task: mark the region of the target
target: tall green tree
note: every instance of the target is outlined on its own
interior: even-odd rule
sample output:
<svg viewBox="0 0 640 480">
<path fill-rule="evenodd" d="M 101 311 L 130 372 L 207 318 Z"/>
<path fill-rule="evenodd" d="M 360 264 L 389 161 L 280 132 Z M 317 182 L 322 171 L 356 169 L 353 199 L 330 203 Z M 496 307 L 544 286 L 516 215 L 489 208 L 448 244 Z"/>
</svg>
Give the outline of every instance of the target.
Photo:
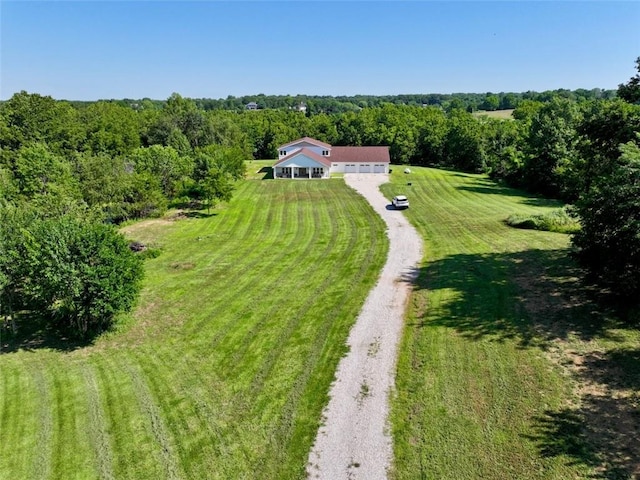
<svg viewBox="0 0 640 480">
<path fill-rule="evenodd" d="M 618 160 L 621 154 L 619 146 L 635 140 L 635 132 L 640 131 L 640 105 L 632 105 L 620 100 L 605 100 L 591 101 L 583 105 L 584 117 L 578 126 L 577 132 L 580 136 L 578 147 L 579 154 L 575 161 L 571 171 L 573 175 L 574 193 L 573 197 L 577 198 L 580 194 L 589 192 L 593 181 L 601 177 L 610 175 L 618 165 Z"/>
<path fill-rule="evenodd" d="M 71 164 L 64 158 L 52 152 L 46 143 L 36 143 L 22 146 L 15 154 L 13 175 L 18 192 L 21 198 L 32 203 L 50 207 L 54 205 L 60 206 L 80 200 L 80 193 L 77 179 L 73 174 Z"/>
<path fill-rule="evenodd" d="M 500 99 L 498 95 L 487 93 L 485 99 L 480 105 L 480 109 L 489 111 L 493 111 L 497 110 L 500 106 Z"/>
<path fill-rule="evenodd" d="M 127 171 L 123 157 L 114 157 L 104 154 L 81 153 L 76 157 L 76 173 L 83 199 L 89 207 L 94 208 L 102 213 L 106 222 L 117 223 L 126 217 L 125 194 L 133 174 Z"/>
<path fill-rule="evenodd" d="M 193 182 L 190 191 L 190 196 L 198 200 L 204 200 L 209 209 L 216 201 L 227 201 L 231 199 L 235 182 L 245 176 L 245 161 L 249 158 L 240 148 L 211 145 L 196 151 L 195 166 L 193 174 Z"/>
<path fill-rule="evenodd" d="M 168 206 L 168 202 L 167 198 L 164 194 L 158 177 L 146 171 L 141 172 L 134 172 L 127 176 L 123 186 L 124 194 L 122 218 L 117 217 L 114 221 L 152 217 L 159 217 L 166 212 Z"/>
<path fill-rule="evenodd" d="M 521 181 L 524 158 L 522 151 L 524 144 L 524 132 L 521 123 L 515 121 L 486 118 L 482 120 L 484 149 L 486 158 L 486 171 L 492 178 L 505 181 L 512 185 L 520 185 Z"/>
<path fill-rule="evenodd" d="M 89 105 L 80 115 L 86 129 L 86 138 L 84 149 L 94 154 L 107 154 L 113 156 L 127 154 L 140 146 L 141 128 L 141 119 L 138 113 L 130 107 L 126 107 L 113 102 L 102 101 Z"/>
<path fill-rule="evenodd" d="M 25 291 L 25 286 L 29 277 L 24 247 L 25 243 L 24 237 L 25 227 L 33 218 L 33 214 L 22 208 L 18 208 L 12 205 L 0 205 L 0 246 L 0 318 L 4 323 L 8 323 L 14 334 L 17 330 L 16 313 L 24 309 L 26 301 L 21 297 Z"/>
<path fill-rule="evenodd" d="M 445 164 L 445 141 L 447 137 L 449 126 L 446 114 L 443 110 L 437 107 L 430 106 L 421 109 L 421 119 L 417 134 L 417 162 L 422 165 L 432 166 Z"/>
<path fill-rule="evenodd" d="M 640 306 L 640 135 L 636 141 L 622 145 L 619 165 L 610 175 L 601 177 L 594 182 L 593 187 L 577 204 L 577 212 L 581 218 L 582 229 L 573 237 L 573 242 L 577 249 L 578 257 L 596 279 L 617 295 Z"/>
<path fill-rule="evenodd" d="M 193 169 L 193 162 L 191 158 L 186 156 L 181 156 L 174 148 L 167 146 L 153 145 L 147 148 L 139 148 L 133 151 L 127 158 L 133 165 L 137 173 L 147 172 L 157 177 L 164 193 L 169 198 L 173 198 L 180 189 L 179 182 L 190 176 Z"/>
<path fill-rule="evenodd" d="M 57 101 L 50 97 L 22 91 L 13 95 L 8 101 L 0 103 L 0 115 L 3 119 L 3 127 L 0 132 L 0 147 L 16 150 L 25 145 L 33 143 L 46 143 L 49 149 L 55 153 L 64 155 L 76 151 L 84 138 L 84 130 L 78 116 L 78 112 L 67 102 Z"/>
<path fill-rule="evenodd" d="M 569 180 L 571 176 L 571 168 L 578 154 L 577 150 L 578 140 L 577 128 L 581 118 L 581 113 L 577 104 L 571 100 L 559 98 L 554 98 L 549 102 L 542 106 L 532 118 L 527 141 L 526 157 L 524 169 L 524 178 L 525 186 L 532 191 L 556 197 L 566 196 L 570 198 L 573 193 L 573 186 Z"/>
<path fill-rule="evenodd" d="M 634 76 L 625 84 L 620 84 L 617 91 L 619 97 L 626 101 L 630 103 L 636 104 L 640 104 L 640 57 L 638 57 L 635 62 L 636 64 L 636 69 L 638 73 Z"/>
<path fill-rule="evenodd" d="M 449 126 L 444 146 L 444 152 L 446 160 L 448 166 L 470 172 L 482 172 L 485 168 L 485 157 L 482 138 L 481 126 L 477 119 L 467 112 L 456 108 L 449 113 Z"/>
</svg>

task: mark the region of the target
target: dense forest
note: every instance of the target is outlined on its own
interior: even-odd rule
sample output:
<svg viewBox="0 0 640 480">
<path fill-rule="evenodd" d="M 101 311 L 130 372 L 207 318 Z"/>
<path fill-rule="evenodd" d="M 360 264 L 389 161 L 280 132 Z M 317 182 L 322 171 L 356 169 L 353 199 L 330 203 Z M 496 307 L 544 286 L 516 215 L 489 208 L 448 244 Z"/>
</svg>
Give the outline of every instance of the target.
<svg viewBox="0 0 640 480">
<path fill-rule="evenodd" d="M 245 160 L 277 157 L 277 146 L 305 135 L 336 145 L 389 145 L 392 163 L 432 166 L 487 174 L 496 180 L 574 204 L 574 214 L 579 217 L 583 228 L 574 238 L 577 254 L 600 282 L 628 300 L 640 297 L 640 119 L 638 75 L 614 91 L 588 90 L 511 94 L 402 95 L 383 97 L 252 96 L 221 100 L 189 99 L 173 93 L 166 101 L 140 100 L 69 102 L 22 91 L 0 105 L 0 307 L 0 316 L 11 321 L 16 311 L 40 311 L 84 333 L 107 326 L 113 316 L 133 304 L 141 275 L 140 259 L 131 254 L 112 226 L 131 219 L 162 215 L 169 206 L 209 207 L 217 201 L 231 199 L 235 182 L 243 177 Z M 472 113 L 475 109 L 491 110 L 514 107 L 512 119 L 504 120 Z M 115 265 L 127 282 L 112 282 Z M 258 103 L 259 110 L 244 109 L 249 100 Z M 307 111 L 294 108 L 302 102 Z"/>
</svg>

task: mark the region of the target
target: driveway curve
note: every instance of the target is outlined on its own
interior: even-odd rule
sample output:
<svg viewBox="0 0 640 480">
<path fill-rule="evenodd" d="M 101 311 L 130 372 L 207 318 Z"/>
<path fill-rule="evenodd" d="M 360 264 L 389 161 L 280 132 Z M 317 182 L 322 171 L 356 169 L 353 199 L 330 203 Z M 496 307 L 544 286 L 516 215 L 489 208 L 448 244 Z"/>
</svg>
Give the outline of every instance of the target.
<svg viewBox="0 0 640 480">
<path fill-rule="evenodd" d="M 397 349 L 402 331 L 405 308 L 422 254 L 421 238 L 402 213 L 389 207 L 390 202 L 380 193 L 379 186 L 388 181 L 388 176 L 379 174 L 346 174 L 345 182 L 363 196 L 386 223 L 390 245 L 387 261 L 377 283 L 369 294 L 348 338 L 349 352 L 339 363 L 330 393 L 330 400 L 323 414 L 324 421 L 318 432 L 309 456 L 307 471 L 308 477 L 331 480 L 346 479 L 386 479 L 392 460 L 392 441 L 388 422 L 389 400 L 394 384 Z"/>
</svg>

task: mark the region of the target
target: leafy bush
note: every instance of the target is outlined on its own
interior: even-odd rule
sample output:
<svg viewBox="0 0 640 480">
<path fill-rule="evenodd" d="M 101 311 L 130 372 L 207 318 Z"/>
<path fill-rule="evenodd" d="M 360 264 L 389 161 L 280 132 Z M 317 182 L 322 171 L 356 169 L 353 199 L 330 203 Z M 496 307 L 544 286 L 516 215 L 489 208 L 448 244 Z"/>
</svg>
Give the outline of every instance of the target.
<svg viewBox="0 0 640 480">
<path fill-rule="evenodd" d="M 36 221 L 31 227 L 26 246 L 28 291 L 38 303 L 55 317 L 81 335 L 106 329 L 111 325 L 116 314 L 130 309 L 137 297 L 143 272 L 142 261 L 130 249 L 127 241 L 112 227 L 104 224 L 88 223 L 75 218 L 60 218 L 53 220 Z"/>
<path fill-rule="evenodd" d="M 517 228 L 538 230 L 565 233 L 574 233 L 580 230 L 580 222 L 575 218 L 566 207 L 543 214 L 533 215 L 513 214 L 507 218 L 506 223 L 511 226 Z"/>
<path fill-rule="evenodd" d="M 142 259 L 131 250 L 126 239 L 112 227 L 72 215 L 53 218 L 37 218 L 30 212 L 24 212 L 8 209 L 0 212 L 0 218 L 8 228 L 0 231 L 0 313 L 14 321 L 13 312 L 33 313 L 68 328 L 77 336 L 85 336 L 111 327 L 116 314 L 130 310 L 139 292 L 143 271 Z"/>
</svg>

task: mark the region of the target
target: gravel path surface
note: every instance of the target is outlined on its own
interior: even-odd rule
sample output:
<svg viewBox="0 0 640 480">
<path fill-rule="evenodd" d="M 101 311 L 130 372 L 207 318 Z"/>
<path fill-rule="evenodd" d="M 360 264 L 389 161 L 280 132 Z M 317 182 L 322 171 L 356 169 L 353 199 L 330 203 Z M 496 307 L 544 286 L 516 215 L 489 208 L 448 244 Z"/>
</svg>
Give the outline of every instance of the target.
<svg viewBox="0 0 640 480">
<path fill-rule="evenodd" d="M 397 348 L 403 326 L 403 315 L 413 279 L 422 256 L 422 240 L 401 212 L 392 209 L 389 202 L 379 191 L 379 185 L 388 181 L 388 175 L 372 174 L 346 174 L 345 182 L 366 198 L 387 224 L 390 243 L 388 258 L 377 284 L 370 293 L 348 339 L 350 352 L 340 361 L 330 393 L 330 401 L 324 412 L 324 424 L 319 430 L 310 454 L 307 469 L 308 477 L 331 480 L 348 479 L 385 479 L 392 460 L 392 443 L 388 426 L 389 396 L 394 386 L 394 380 Z"/>
</svg>

